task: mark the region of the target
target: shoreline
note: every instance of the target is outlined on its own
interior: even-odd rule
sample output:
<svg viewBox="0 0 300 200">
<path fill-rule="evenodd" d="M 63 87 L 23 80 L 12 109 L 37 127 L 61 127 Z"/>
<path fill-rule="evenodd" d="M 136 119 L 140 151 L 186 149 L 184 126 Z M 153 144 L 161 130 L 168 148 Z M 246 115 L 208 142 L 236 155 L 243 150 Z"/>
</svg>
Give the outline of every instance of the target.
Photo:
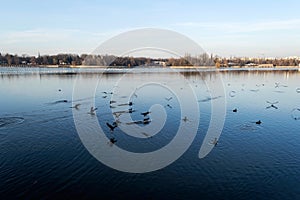
<svg viewBox="0 0 300 200">
<path fill-rule="evenodd" d="M 300 71 L 300 66 L 285 66 L 265 67 L 256 66 L 252 67 L 245 66 L 243 67 L 239 66 L 227 67 L 220 67 L 218 68 L 214 66 L 171 66 L 167 67 L 157 66 L 141 66 L 137 67 L 117 66 L 95 66 L 79 65 L 71 66 L 65 65 L 67 66 L 51 65 L 10 65 L 12 66 L 4 65 L 0 65 L 0 68 L 4 67 L 9 68 L 53 68 L 60 69 L 58 68 L 65 69 L 67 68 L 72 69 L 89 68 L 93 68 L 106 69 L 104 68 L 111 69 L 169 69 L 167 68 L 174 69 L 223 69 L 236 69 L 234 70 L 243 69 L 274 69 L 299 69 Z"/>
<path fill-rule="evenodd" d="M 52 74 L 61 75 L 66 75 L 89 74 L 113 74 L 136 73 L 173 73 L 171 72 L 178 73 L 210 73 L 214 72 L 225 73 L 245 72 L 250 73 L 264 73 L 273 72 L 300 73 L 300 68 L 291 67 L 275 68 L 227 68 L 205 67 L 185 67 L 185 66 L 173 68 L 160 67 L 160 68 L 156 67 L 156 68 L 151 67 L 145 68 L 118 68 L 114 67 L 112 68 L 102 67 L 104 66 L 96 67 L 78 67 L 74 68 L 50 67 L 42 66 L 36 67 L 6 67 L 0 68 L 0 76 L 11 75 L 31 75 L 35 74 L 46 75 L 54 75 Z"/>
</svg>

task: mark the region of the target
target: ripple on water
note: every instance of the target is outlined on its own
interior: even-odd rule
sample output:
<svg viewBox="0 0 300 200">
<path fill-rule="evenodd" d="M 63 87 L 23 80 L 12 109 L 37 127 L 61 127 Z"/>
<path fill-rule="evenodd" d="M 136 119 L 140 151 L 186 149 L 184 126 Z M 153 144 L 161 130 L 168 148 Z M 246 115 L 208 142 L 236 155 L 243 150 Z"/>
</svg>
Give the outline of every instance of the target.
<svg viewBox="0 0 300 200">
<path fill-rule="evenodd" d="M 0 118 L 0 128 L 7 128 L 12 127 L 17 124 L 20 124 L 24 122 L 24 118 L 20 117 L 4 117 Z"/>
<path fill-rule="evenodd" d="M 291 112 L 291 117 L 295 120 L 300 120 L 300 108 L 294 108 Z"/>
<path fill-rule="evenodd" d="M 247 122 L 245 123 L 244 123 L 240 125 L 238 125 L 238 128 L 242 131 L 254 131 L 258 130 L 259 126 L 256 124 L 251 122 Z"/>
</svg>

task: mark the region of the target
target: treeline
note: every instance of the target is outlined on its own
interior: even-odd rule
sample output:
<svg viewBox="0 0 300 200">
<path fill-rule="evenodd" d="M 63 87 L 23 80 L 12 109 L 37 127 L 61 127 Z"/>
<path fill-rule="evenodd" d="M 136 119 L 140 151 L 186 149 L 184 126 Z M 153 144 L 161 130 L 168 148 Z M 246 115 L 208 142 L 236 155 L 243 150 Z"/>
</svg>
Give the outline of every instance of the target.
<svg viewBox="0 0 300 200">
<path fill-rule="evenodd" d="M 44 65 L 81 65 L 82 61 L 82 57 L 72 54 L 65 54 L 51 55 L 36 56 L 38 57 L 32 56 L 23 55 L 21 56 L 8 54 L 2 55 L 0 52 L 0 64 L 3 65 L 10 65 L 8 66 L 15 65 L 31 65 L 29 66 Z"/>
<path fill-rule="evenodd" d="M 76 66 L 80 65 L 95 66 L 124 66 L 128 67 L 145 66 L 209 66 L 224 67 L 241 66 L 239 67 L 250 66 L 266 65 L 275 66 L 299 66 L 300 62 L 300 58 L 282 58 L 276 59 L 254 58 L 222 58 L 204 53 L 197 56 L 192 56 L 188 54 L 181 58 L 162 58 L 158 59 L 142 57 L 119 57 L 111 55 L 90 55 L 84 54 L 80 55 L 74 54 L 42 55 L 34 56 L 23 55 L 21 56 L 8 54 L 2 55 L 0 52 L 0 66 L 39 66 L 43 65 Z"/>
<path fill-rule="evenodd" d="M 158 59 L 142 57 L 119 57 L 111 55 L 90 55 L 84 54 L 80 55 L 72 54 L 45 55 L 31 56 L 23 55 L 21 56 L 8 54 L 2 55 L 0 52 L 0 65 L 5 66 L 29 66 L 52 65 L 57 65 L 66 66 L 75 65 L 102 66 L 124 66 L 128 67 L 143 66 L 193 66 L 215 66 L 213 55 L 203 54 L 193 57 L 187 54 L 181 58 L 158 58 Z"/>
<path fill-rule="evenodd" d="M 83 65 L 114 66 L 129 66 L 133 67 L 138 66 L 153 66 L 157 65 L 162 66 L 214 66 L 215 64 L 213 55 L 203 54 L 193 57 L 191 55 L 187 54 L 184 57 L 180 58 L 162 58 L 158 59 L 142 57 L 118 57 L 110 55 L 104 55 L 106 56 L 98 55 L 89 55 L 85 56 L 83 61 L 82 63 Z"/>
<path fill-rule="evenodd" d="M 225 58 L 216 58 L 215 61 L 215 65 L 218 67 L 224 67 L 241 66 L 239 67 L 250 66 L 268 65 L 278 66 L 299 66 L 300 62 L 300 58 L 276 58 L 272 59 L 264 58 L 229 58 L 231 59 Z"/>
</svg>

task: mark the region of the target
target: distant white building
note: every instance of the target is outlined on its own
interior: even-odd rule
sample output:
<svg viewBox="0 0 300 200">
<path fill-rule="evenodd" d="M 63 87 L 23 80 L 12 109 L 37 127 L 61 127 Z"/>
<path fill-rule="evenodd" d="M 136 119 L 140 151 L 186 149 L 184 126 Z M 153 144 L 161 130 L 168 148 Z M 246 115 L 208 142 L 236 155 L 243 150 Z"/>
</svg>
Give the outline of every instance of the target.
<svg viewBox="0 0 300 200">
<path fill-rule="evenodd" d="M 276 67 L 272 64 L 261 64 L 259 65 L 258 66 L 258 67 L 265 68 L 271 68 Z"/>
<path fill-rule="evenodd" d="M 249 63 L 244 66 L 251 67 L 257 66 L 258 65 L 254 63 Z"/>
<path fill-rule="evenodd" d="M 156 65 L 165 67 L 166 66 L 166 62 L 162 61 L 154 61 L 153 64 Z"/>
</svg>

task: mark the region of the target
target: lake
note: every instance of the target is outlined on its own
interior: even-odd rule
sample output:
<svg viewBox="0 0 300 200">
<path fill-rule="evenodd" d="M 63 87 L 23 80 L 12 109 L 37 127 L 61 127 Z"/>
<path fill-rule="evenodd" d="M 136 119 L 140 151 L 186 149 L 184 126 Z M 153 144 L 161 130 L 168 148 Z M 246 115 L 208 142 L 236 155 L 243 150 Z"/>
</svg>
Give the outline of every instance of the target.
<svg viewBox="0 0 300 200">
<path fill-rule="evenodd" d="M 105 69 L 87 68 L 83 69 L 27 68 L 10 68 L 0 67 L 0 199 L 79 199 L 249 199 L 300 199 L 300 73 L 299 69 L 285 70 L 261 69 L 161 69 L 156 68 L 144 69 Z"/>
</svg>

